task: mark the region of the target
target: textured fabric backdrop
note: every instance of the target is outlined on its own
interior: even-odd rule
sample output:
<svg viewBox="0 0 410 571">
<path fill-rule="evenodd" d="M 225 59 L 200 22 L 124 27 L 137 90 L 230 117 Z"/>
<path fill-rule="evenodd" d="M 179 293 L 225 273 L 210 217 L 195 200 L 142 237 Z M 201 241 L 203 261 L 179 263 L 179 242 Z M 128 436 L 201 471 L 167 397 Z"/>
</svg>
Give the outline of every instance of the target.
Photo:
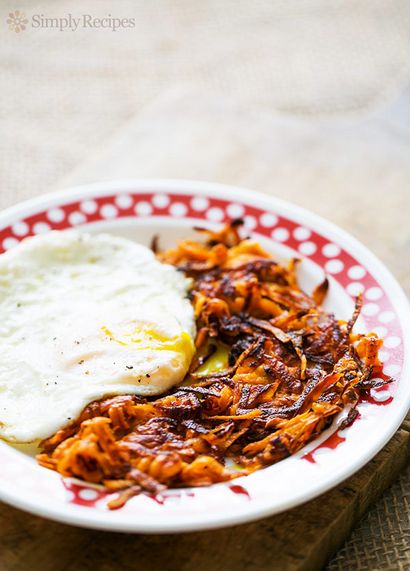
<svg viewBox="0 0 410 571">
<path fill-rule="evenodd" d="M 21 1 L 17 4 L 8 0 L 0 5 L 2 87 L 0 91 L 0 122 L 2 137 L 0 145 L 0 208 L 59 186 L 64 182 L 133 175 L 190 176 L 245 184 L 288 197 L 329 217 L 355 233 L 383 258 L 410 292 L 408 257 L 410 239 L 406 215 L 409 210 L 410 97 L 392 103 L 410 82 L 410 6 L 407 0 L 275 1 L 183 1 L 87 0 L 83 2 Z M 408 471 L 372 510 L 329 566 L 330 570 L 408 569 L 410 534 L 409 509 L 410 475 Z M 114 32 L 84 29 L 75 32 L 28 28 L 17 35 L 6 27 L 7 13 L 23 9 L 28 20 L 37 13 L 49 17 L 83 14 L 135 18 L 136 28 Z M 176 86 L 183 92 L 192 88 L 202 96 L 149 105 Z M 266 184 L 274 163 L 281 187 Z M 367 214 L 373 193 L 375 203 L 370 211 L 378 214 L 371 225 Z M 272 120 L 272 128 L 256 130 L 255 126 Z M 126 150 L 134 140 L 134 164 Z M 115 165 L 105 164 L 104 158 L 116 156 Z M 222 96 L 224 105 L 208 104 L 208 100 L 217 101 Z M 225 102 L 230 100 L 236 112 L 231 113 Z M 322 172 L 330 185 L 320 184 Z M 177 130 L 175 146 L 171 129 Z"/>
<path fill-rule="evenodd" d="M 60 176 L 66 174 L 139 110 L 169 87 L 194 85 L 211 95 L 223 95 L 243 103 L 246 109 L 258 108 L 281 113 L 317 114 L 350 113 L 377 106 L 397 92 L 410 77 L 410 8 L 408 0 L 296 0 L 285 2 L 278 0 L 223 0 L 71 0 L 3 0 L 0 4 L 0 63 L 2 70 L 0 97 L 2 143 L 0 158 L 0 175 L 4 190 L 12 202 L 15 190 L 25 196 L 50 188 Z M 29 29 L 19 34 L 9 32 L 6 25 L 7 13 L 17 8 L 25 11 L 27 17 L 40 14 L 49 17 L 62 17 L 70 13 L 135 17 L 136 28 L 118 31 L 79 29 L 75 33 L 46 29 Z"/>
</svg>

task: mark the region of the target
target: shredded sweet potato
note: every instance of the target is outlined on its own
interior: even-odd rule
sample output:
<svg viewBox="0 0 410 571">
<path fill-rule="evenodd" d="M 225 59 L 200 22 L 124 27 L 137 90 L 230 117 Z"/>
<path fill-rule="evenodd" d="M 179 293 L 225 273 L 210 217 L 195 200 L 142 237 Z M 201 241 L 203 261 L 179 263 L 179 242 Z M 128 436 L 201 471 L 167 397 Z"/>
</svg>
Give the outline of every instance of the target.
<svg viewBox="0 0 410 571">
<path fill-rule="evenodd" d="M 107 490 L 121 492 L 109 506 L 117 509 L 134 495 L 143 492 L 155 495 L 168 487 L 203 486 L 232 479 L 276 462 L 296 452 L 327 428 L 336 414 L 348 406 L 354 411 L 348 418 L 355 419 L 354 408 L 361 394 L 380 384 L 371 378 L 380 370 L 378 352 L 382 342 L 375 334 L 352 334 L 362 303 L 358 296 L 353 317 L 346 323 L 320 308 L 329 286 L 327 279 L 309 295 L 299 289 L 296 272 L 298 260 L 292 259 L 286 266 L 276 263 L 257 242 L 239 237 L 241 221 L 233 221 L 218 232 L 196 229 L 205 236 L 205 243 L 187 240 L 174 249 L 158 254 L 159 259 L 175 266 L 192 278 L 191 297 L 197 323 L 196 354 L 185 382 L 160 398 L 147 399 L 134 396 L 115 396 L 92 403 L 85 408 L 79 419 L 43 442 L 39 463 L 62 474 L 105 486 Z"/>
</svg>

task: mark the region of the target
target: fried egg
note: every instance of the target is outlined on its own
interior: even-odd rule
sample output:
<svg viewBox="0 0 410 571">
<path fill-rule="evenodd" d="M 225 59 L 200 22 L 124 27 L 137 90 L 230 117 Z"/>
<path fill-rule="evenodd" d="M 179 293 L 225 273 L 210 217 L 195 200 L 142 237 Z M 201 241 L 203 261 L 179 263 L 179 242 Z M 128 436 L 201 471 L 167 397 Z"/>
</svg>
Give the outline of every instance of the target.
<svg viewBox="0 0 410 571">
<path fill-rule="evenodd" d="M 146 396 L 161 394 L 184 379 L 194 352 L 195 323 L 192 306 L 187 298 L 188 280 L 173 267 L 159 262 L 148 248 L 123 238 L 105 234 L 85 234 L 74 231 L 64 231 L 28 238 L 0 257 L 0 437 L 15 442 L 32 442 L 49 436 L 75 419 L 87 404 L 106 395 L 131 394 Z"/>
</svg>

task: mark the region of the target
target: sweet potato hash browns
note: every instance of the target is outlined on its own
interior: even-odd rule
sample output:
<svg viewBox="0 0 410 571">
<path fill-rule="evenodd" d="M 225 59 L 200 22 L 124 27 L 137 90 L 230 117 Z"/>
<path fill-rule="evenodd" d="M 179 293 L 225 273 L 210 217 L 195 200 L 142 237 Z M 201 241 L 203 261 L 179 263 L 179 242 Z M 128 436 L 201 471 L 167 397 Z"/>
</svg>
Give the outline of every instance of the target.
<svg viewBox="0 0 410 571">
<path fill-rule="evenodd" d="M 286 265 L 279 265 L 256 241 L 240 238 L 241 221 L 232 221 L 218 232 L 197 229 L 205 238 L 204 242 L 185 240 L 172 250 L 157 254 L 160 260 L 175 266 L 192 278 L 190 297 L 194 308 L 197 327 L 196 354 L 185 382 L 160 398 L 142 398 L 135 396 L 117 396 L 94 402 L 86 407 L 78 420 L 41 443 L 42 453 L 37 457 L 40 464 L 63 475 L 102 485 L 108 490 L 120 492 L 108 506 L 114 509 L 121 506 L 131 497 L 142 492 L 156 494 L 169 487 L 204 486 L 233 479 L 279 461 L 298 451 L 330 425 L 336 414 L 347 406 L 350 411 L 344 424 L 352 423 L 357 414 L 355 408 L 360 396 L 381 382 L 371 379 L 380 369 L 378 350 L 383 342 L 374 334 L 356 334 L 351 332 L 361 309 L 361 298 L 357 298 L 355 312 L 348 322 L 340 321 L 320 307 L 329 286 L 327 279 L 309 295 L 299 289 L 296 272 L 298 260 L 293 259 Z"/>
</svg>

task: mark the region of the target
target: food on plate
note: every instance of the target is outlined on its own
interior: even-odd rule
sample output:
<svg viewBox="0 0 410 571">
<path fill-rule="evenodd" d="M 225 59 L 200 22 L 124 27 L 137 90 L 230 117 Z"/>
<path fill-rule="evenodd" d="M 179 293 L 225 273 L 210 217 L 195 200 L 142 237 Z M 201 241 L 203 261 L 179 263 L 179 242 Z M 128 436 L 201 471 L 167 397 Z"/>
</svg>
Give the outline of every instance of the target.
<svg viewBox="0 0 410 571">
<path fill-rule="evenodd" d="M 150 249 L 126 239 L 104 234 L 93 235 L 69 231 L 50 233 L 27 239 L 13 249 L 0 256 L 0 312 L 1 316 L 0 339 L 0 437 L 19 443 L 43 439 L 76 419 L 86 405 L 109 394 L 121 394 L 147 396 L 161 394 L 184 379 L 194 353 L 195 327 L 193 309 L 187 297 L 188 280 L 176 269 L 157 260 Z"/>
<path fill-rule="evenodd" d="M 321 307 L 330 283 L 326 279 L 309 295 L 299 288 L 297 276 L 298 260 L 292 259 L 285 265 L 277 263 L 256 241 L 240 236 L 241 221 L 236 220 L 217 231 L 198 229 L 205 240 L 184 240 L 174 249 L 157 253 L 157 258 L 178 286 L 179 295 L 184 291 L 185 277 L 190 280 L 189 295 L 196 322 L 195 356 L 189 350 L 181 370 L 190 366 L 183 382 L 160 397 L 149 396 L 123 386 L 119 397 L 118 385 L 109 385 L 109 374 L 117 375 L 117 368 L 107 370 L 106 398 L 91 402 L 78 417 L 41 443 L 42 452 L 38 457 L 39 463 L 65 476 L 104 486 L 108 492 L 119 492 L 109 503 L 110 508 L 119 508 L 131 497 L 142 492 L 156 494 L 168 487 L 203 486 L 230 480 L 277 462 L 298 451 L 327 428 L 339 412 L 346 410 L 345 427 L 357 417 L 355 407 L 361 395 L 390 380 L 375 378 L 381 370 L 378 352 L 382 342 L 375 334 L 354 333 L 353 329 L 360 312 L 361 296 L 349 321 L 340 321 Z M 186 332 L 192 335 L 193 325 L 182 298 L 177 295 L 178 309 L 172 316 L 184 317 L 179 338 Z M 138 298 L 133 301 L 127 298 L 126 315 L 133 318 L 146 308 Z M 113 344 L 124 341 L 124 329 L 107 324 L 112 332 Z M 171 383 L 164 378 L 162 388 L 169 388 L 178 381 L 175 377 Z M 168 265 L 178 268 L 181 282 L 177 280 Z M 105 277 L 105 287 L 110 290 L 111 268 Z M 167 288 L 166 280 L 161 280 L 161 287 Z M 81 386 L 87 380 L 79 376 Z M 134 254 L 130 245 L 127 254 Z"/>
</svg>

